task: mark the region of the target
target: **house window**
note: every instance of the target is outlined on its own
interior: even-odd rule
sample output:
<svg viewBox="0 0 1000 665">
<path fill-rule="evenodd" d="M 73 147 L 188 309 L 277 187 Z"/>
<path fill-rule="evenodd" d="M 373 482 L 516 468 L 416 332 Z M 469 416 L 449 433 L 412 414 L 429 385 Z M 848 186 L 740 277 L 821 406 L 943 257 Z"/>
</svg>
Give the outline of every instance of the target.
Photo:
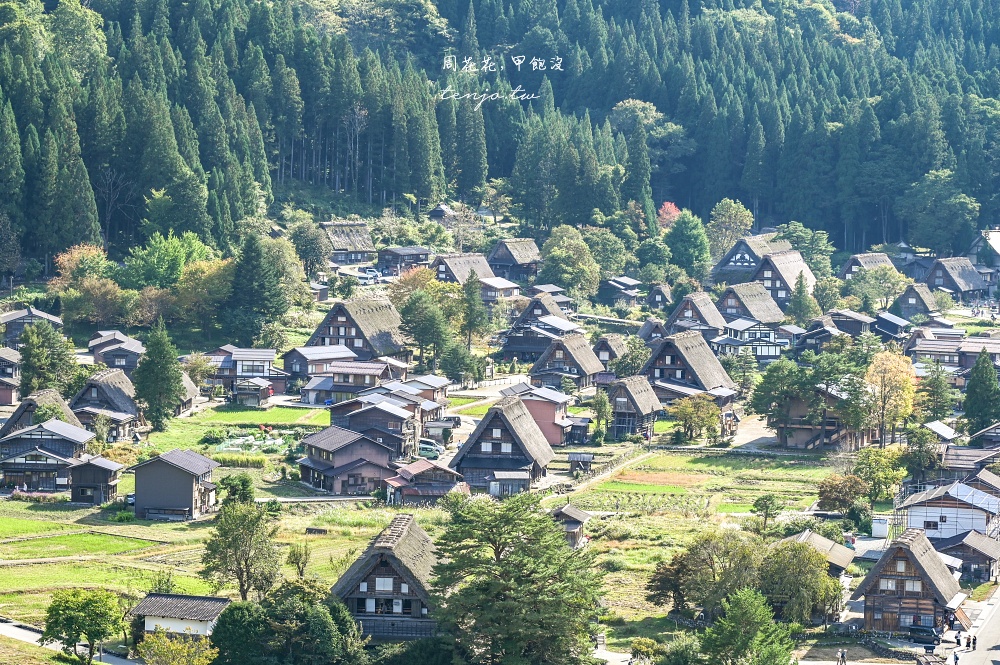
<svg viewBox="0 0 1000 665">
<path fill-rule="evenodd" d="M 339 322 L 346 322 L 346 316 L 342 315 L 338 315 L 336 320 Z"/>
<path fill-rule="evenodd" d="M 533 311 L 533 314 L 537 316 L 540 316 L 542 312 L 543 311 L 539 308 L 535 308 Z"/>
<path fill-rule="evenodd" d="M 879 586 L 880 590 L 885 591 L 896 591 L 896 580 L 893 578 L 881 578 Z"/>
<path fill-rule="evenodd" d="M 609 360 L 609 352 L 607 351 L 600 351 L 599 354 L 599 358 L 601 361 L 605 361 Z"/>
<path fill-rule="evenodd" d="M 787 294 L 785 290 L 780 290 L 776 293 L 778 298 L 782 298 L 786 297 Z"/>
<path fill-rule="evenodd" d="M 79 493 L 80 497 L 92 497 L 94 492 L 93 488 L 81 487 Z"/>
<path fill-rule="evenodd" d="M 265 365 L 262 363 L 243 363 L 243 372 L 246 374 L 258 374 L 262 375 L 265 371 Z"/>
<path fill-rule="evenodd" d="M 387 578 L 377 577 L 375 581 L 376 585 L 376 591 L 387 591 L 391 592 L 393 589 L 393 578 Z"/>
<path fill-rule="evenodd" d="M 560 359 L 560 360 L 564 358 L 564 353 L 562 350 L 558 349 L 554 351 L 554 356 L 556 359 Z"/>
<path fill-rule="evenodd" d="M 663 358 L 664 364 L 668 365 L 672 364 L 672 356 L 670 355 L 665 355 Z"/>
<path fill-rule="evenodd" d="M 365 613 L 375 613 L 376 609 L 376 598 L 365 598 Z"/>
<path fill-rule="evenodd" d="M 366 612 L 366 599 L 362 598 L 358 598 L 356 601 L 356 613 L 360 614 Z"/>
<path fill-rule="evenodd" d="M 939 526 L 937 521 L 925 521 L 923 528 L 926 530 L 938 530 Z"/>
<path fill-rule="evenodd" d="M 682 369 L 678 369 L 675 373 L 675 377 L 679 379 L 683 379 L 684 375 L 684 371 Z"/>
<path fill-rule="evenodd" d="M 363 340 L 360 338 L 355 338 L 354 341 L 354 346 L 355 348 L 359 348 L 363 346 Z"/>
<path fill-rule="evenodd" d="M 121 356 L 116 356 L 114 360 L 115 362 L 114 361 L 115 366 L 125 366 L 126 362 L 125 361 L 125 357 Z"/>
<path fill-rule="evenodd" d="M 97 387 L 92 387 L 90 391 L 90 396 L 93 398 L 97 398 L 99 392 Z"/>
<path fill-rule="evenodd" d="M 655 302 L 660 302 L 661 300 L 661 296 L 660 294 L 656 294 L 655 297 Z"/>
<path fill-rule="evenodd" d="M 916 304 L 916 298 L 914 297 L 909 297 L 908 299 L 908 303 L 912 305 L 915 304 Z"/>
<path fill-rule="evenodd" d="M 409 593 L 408 584 L 404 583 L 402 583 L 400 587 L 400 593 L 405 594 Z"/>
<path fill-rule="evenodd" d="M 492 442 L 484 439 L 481 443 L 481 451 L 484 453 L 492 453 Z"/>
<path fill-rule="evenodd" d="M 765 288 L 769 288 L 772 287 L 772 281 L 770 280 L 764 280 L 764 284 Z"/>
<path fill-rule="evenodd" d="M 896 571 L 900 573 L 902 573 L 906 572 L 906 561 L 900 560 L 899 559 L 896 563 Z"/>
<path fill-rule="evenodd" d="M 906 580 L 905 585 L 905 590 L 908 592 L 922 592 L 922 584 L 921 580 Z"/>
<path fill-rule="evenodd" d="M 501 442 L 501 452 L 504 453 L 511 453 L 512 451 L 512 443 L 510 442 Z"/>
<path fill-rule="evenodd" d="M 689 318 L 690 318 L 693 316 L 693 312 L 690 310 L 685 310 L 684 313 L 684 317 Z"/>
<path fill-rule="evenodd" d="M 371 383 L 371 379 L 372 379 L 371 375 L 365 375 L 364 380 L 364 382 L 366 385 L 370 385 Z"/>
<path fill-rule="evenodd" d="M 873 614 L 873 618 L 876 620 L 881 620 L 882 618 L 882 612 L 876 610 Z"/>
<path fill-rule="evenodd" d="M 342 337 L 347 335 L 346 334 L 346 326 L 342 326 L 338 327 L 338 335 Z"/>
<path fill-rule="evenodd" d="M 492 431 L 492 437 L 496 439 L 498 439 L 502 437 L 502 430 L 499 428 L 493 428 Z"/>
<path fill-rule="evenodd" d="M 939 516 L 939 522 L 942 523 L 946 523 L 947 521 L 947 517 L 946 515 L 943 515 Z"/>
<path fill-rule="evenodd" d="M 762 273 L 765 278 L 769 278 L 772 277 L 772 271 L 770 270 L 766 270 Z"/>
<path fill-rule="evenodd" d="M 909 626 L 914 624 L 914 616 L 901 614 L 899 617 L 899 626 L 904 627 Z M 916 618 L 918 619 L 917 623 L 919 624 L 919 616 Z"/>
<path fill-rule="evenodd" d="M 393 599 L 392 604 L 392 612 L 395 614 L 402 614 L 402 599 Z"/>
<path fill-rule="evenodd" d="M 359 585 L 359 591 L 362 592 L 367 592 L 368 590 L 368 586 L 367 582 L 361 582 Z"/>
</svg>

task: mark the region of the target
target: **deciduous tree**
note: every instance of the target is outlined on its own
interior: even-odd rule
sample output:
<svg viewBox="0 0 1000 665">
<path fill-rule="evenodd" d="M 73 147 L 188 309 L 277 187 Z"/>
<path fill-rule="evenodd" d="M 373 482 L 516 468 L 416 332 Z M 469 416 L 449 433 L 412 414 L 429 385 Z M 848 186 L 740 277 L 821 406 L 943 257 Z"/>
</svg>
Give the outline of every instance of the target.
<svg viewBox="0 0 1000 665">
<path fill-rule="evenodd" d="M 709 222 L 706 227 L 711 249 L 711 254 L 713 261 L 717 261 L 730 250 L 737 241 L 751 230 L 754 221 L 752 213 L 741 202 L 726 198 L 716 204 L 711 211 Z"/>
<path fill-rule="evenodd" d="M 854 469 L 854 475 L 866 482 L 869 488 L 868 495 L 870 502 L 874 503 L 885 498 L 890 498 L 892 490 L 906 477 L 906 470 L 901 467 L 900 460 L 901 451 L 894 448 L 883 448 L 867 447 L 859 451 Z"/>
<path fill-rule="evenodd" d="M 151 634 L 145 636 L 138 649 L 140 655 L 147 665 L 211 665 L 220 652 L 207 640 L 197 638 L 193 635 L 181 635 L 177 637 L 170 636 L 163 630 L 158 628 Z"/>
<path fill-rule="evenodd" d="M 105 589 L 68 589 L 55 591 L 45 616 L 45 628 L 39 640 L 42 644 L 54 641 L 62 644 L 62 650 L 66 655 L 75 657 L 84 665 L 90 665 L 101 642 L 110 638 L 118 632 L 121 619 L 115 594 Z M 80 643 L 87 643 L 82 652 L 80 649 Z"/>
<path fill-rule="evenodd" d="M 277 529 L 264 507 L 249 503 L 231 503 L 222 507 L 206 544 L 202 559 L 203 569 L 200 574 L 210 581 L 215 588 L 219 589 L 234 583 L 242 600 L 246 600 L 252 590 L 263 595 L 273 586 L 279 575 L 279 553 L 273 539 Z"/>
<path fill-rule="evenodd" d="M 838 583 L 829 576 L 829 565 L 825 556 L 807 543 L 789 542 L 778 542 L 770 548 L 760 567 L 760 590 L 772 605 L 780 606 L 782 620 L 807 624 L 814 609 L 821 605 L 829 582 Z"/>
<path fill-rule="evenodd" d="M 581 297 L 588 297 L 596 293 L 600 278 L 600 268 L 579 231 L 569 226 L 564 225 L 554 228 L 540 250 L 543 263 L 536 280 L 543 283 L 554 283 Z"/>
<path fill-rule="evenodd" d="M 818 505 L 821 510 L 829 510 L 845 512 L 860 498 L 867 496 L 870 488 L 866 481 L 855 475 L 848 475 L 832 474 L 820 480 L 817 487 L 819 496 L 819 501 Z"/>
<path fill-rule="evenodd" d="M 865 375 L 865 379 L 872 389 L 872 401 L 874 405 L 881 445 L 885 446 L 886 427 L 894 429 L 896 424 L 908 417 L 912 413 L 915 390 L 915 371 L 909 358 L 893 351 L 881 351 L 875 355 Z"/>
<path fill-rule="evenodd" d="M 674 263 L 695 279 L 702 280 L 707 276 L 711 266 L 711 254 L 709 240 L 702 221 L 689 210 L 685 209 L 676 219 L 665 237 L 665 242 L 671 250 Z"/>
</svg>

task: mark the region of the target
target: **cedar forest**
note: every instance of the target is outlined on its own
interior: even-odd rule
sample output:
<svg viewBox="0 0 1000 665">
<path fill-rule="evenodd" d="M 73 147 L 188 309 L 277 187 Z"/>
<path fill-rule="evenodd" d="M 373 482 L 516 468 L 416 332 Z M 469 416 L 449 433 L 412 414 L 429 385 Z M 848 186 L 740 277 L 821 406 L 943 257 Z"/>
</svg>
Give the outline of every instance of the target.
<svg viewBox="0 0 1000 665">
<path fill-rule="evenodd" d="M 0 209 L 11 221 L 2 228 L 5 246 L 19 241 L 23 256 L 44 259 L 81 242 L 99 243 L 104 234 L 111 257 L 120 258 L 158 232 L 192 232 L 225 255 L 237 248 L 249 220 L 286 200 L 293 187 L 308 187 L 340 210 L 369 213 L 393 206 L 399 211 L 426 210 L 449 195 L 471 203 L 506 201 L 523 234 L 542 239 L 558 224 L 609 228 L 631 250 L 657 234 L 656 209 L 666 200 L 704 216 L 723 196 L 742 199 L 760 222 L 779 224 L 793 219 L 825 232 L 844 251 L 902 239 L 943 252 L 964 251 L 976 228 L 996 220 L 1000 187 L 1000 5 L 983 0 L 693 0 L 441 0 L 353 0 L 331 7 L 312 0 L 93 0 L 85 7 L 77 0 L 0 2 Z M 443 67 L 447 55 L 481 64 L 487 55 L 505 67 L 472 74 Z M 460 93 L 503 93 L 483 103 L 439 98 L 447 86 Z M 562 67 L 536 71 L 527 63 L 534 57 Z M 536 100 L 520 102 L 509 94 L 517 86 Z M 515 69 L 511 56 L 528 58 Z"/>
</svg>

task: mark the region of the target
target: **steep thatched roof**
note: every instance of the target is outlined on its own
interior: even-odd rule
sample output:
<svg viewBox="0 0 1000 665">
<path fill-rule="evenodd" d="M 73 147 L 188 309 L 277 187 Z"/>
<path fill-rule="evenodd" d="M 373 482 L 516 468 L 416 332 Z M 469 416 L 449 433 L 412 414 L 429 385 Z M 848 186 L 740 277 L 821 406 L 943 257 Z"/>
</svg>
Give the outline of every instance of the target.
<svg viewBox="0 0 1000 665">
<path fill-rule="evenodd" d="M 647 342 L 652 339 L 654 334 L 659 330 L 661 336 L 667 334 L 667 326 L 666 322 L 655 317 L 648 317 L 643 323 L 636 335 Z"/>
<path fill-rule="evenodd" d="M 668 325 L 672 326 L 683 318 L 680 315 L 683 310 L 686 302 L 690 302 L 701 321 L 708 325 L 721 331 L 725 326 L 725 320 L 708 293 L 703 291 L 698 291 L 687 295 L 680 301 L 667 321 Z"/>
<path fill-rule="evenodd" d="M 716 305 L 720 311 L 724 311 L 726 307 L 725 303 L 730 295 L 737 298 L 752 318 L 764 324 L 780 323 L 785 318 L 778 305 L 760 282 L 748 282 L 729 286 L 717 301 Z"/>
<path fill-rule="evenodd" d="M 491 251 L 487 259 L 488 262 L 494 262 L 500 249 L 505 247 L 511 256 L 518 265 L 525 265 L 540 262 L 540 252 L 534 240 L 530 238 L 509 238 L 499 240 Z"/>
<path fill-rule="evenodd" d="M 0 438 L 5 437 L 15 431 L 29 427 L 35 424 L 33 417 L 34 411 L 40 406 L 54 405 L 62 412 L 58 417 L 61 421 L 82 429 L 82 424 L 57 391 L 52 389 L 45 389 L 25 397 L 17 408 L 0 429 Z"/>
<path fill-rule="evenodd" d="M 108 369 L 99 372 L 90 377 L 84 386 L 73 398 L 70 402 L 70 407 L 74 412 L 85 406 L 92 406 L 87 402 L 94 401 L 90 396 L 91 389 L 97 387 L 99 395 L 96 400 L 109 406 L 111 410 L 136 417 L 140 414 L 135 399 L 135 387 L 122 370 L 118 369 Z"/>
<path fill-rule="evenodd" d="M 491 278 L 495 276 L 484 255 L 479 253 L 465 253 L 461 254 L 439 254 L 429 268 L 437 275 L 439 266 L 443 263 L 459 283 L 464 284 L 473 271 L 480 278 Z"/>
<path fill-rule="evenodd" d="M 331 309 L 327 316 L 310 339 L 308 344 L 312 345 L 314 339 L 318 337 L 319 331 L 329 326 L 338 325 L 334 319 L 338 303 L 342 306 L 371 346 L 375 356 L 398 354 L 405 346 L 406 340 L 399 328 L 401 321 L 399 314 L 390 301 L 386 299 L 363 298 L 337 302 Z"/>
<path fill-rule="evenodd" d="M 583 334 L 573 333 L 560 338 L 552 340 L 548 347 L 534 364 L 528 374 L 532 374 L 543 371 L 556 349 L 563 349 L 565 353 L 565 360 L 571 361 L 579 367 L 584 374 L 589 375 L 604 371 L 604 367 Z"/>
<path fill-rule="evenodd" d="M 784 539 L 778 542 L 785 542 L 806 543 L 825 557 L 829 563 L 840 568 L 845 569 L 851 564 L 854 558 L 854 552 L 848 548 L 808 529 Z"/>
<path fill-rule="evenodd" d="M 503 397 L 492 406 L 448 465 L 452 468 L 458 468 L 458 464 L 475 446 L 488 428 L 492 427 L 491 422 L 497 417 L 506 425 L 518 445 L 529 459 L 544 467 L 555 458 L 554 452 L 532 416 L 518 396 Z"/>
<path fill-rule="evenodd" d="M 921 575 L 930 585 L 930 589 L 939 604 L 948 605 L 956 595 L 960 593 L 960 586 L 941 559 L 921 529 L 908 529 L 885 549 L 877 562 L 852 595 L 852 600 L 858 600 L 874 587 L 882 572 L 898 551 L 902 550 Z"/>
<path fill-rule="evenodd" d="M 694 375 L 695 383 L 702 389 L 707 391 L 717 388 L 725 388 L 735 390 L 736 386 L 710 348 L 702 335 L 695 331 L 686 331 L 663 337 L 653 348 L 650 358 L 643 370 L 643 374 L 648 374 L 649 370 L 661 355 L 678 355 Z"/>
<path fill-rule="evenodd" d="M 968 258 L 964 257 L 940 258 L 935 261 L 927 275 L 928 284 L 938 266 L 944 270 L 962 292 L 984 290 L 988 288 L 987 284 Z"/>
<path fill-rule="evenodd" d="M 758 258 L 762 258 L 767 254 L 790 250 L 792 247 L 790 241 L 776 239 L 778 234 L 774 232 L 747 236 L 742 239 L 751 250 L 756 254 Z"/>
<path fill-rule="evenodd" d="M 594 345 L 595 350 L 603 341 L 610 351 L 614 354 L 615 358 L 621 357 L 628 349 L 627 344 L 623 335 L 616 333 L 610 333 L 602 336 Z"/>
<path fill-rule="evenodd" d="M 621 386 L 641 414 L 649 414 L 658 412 L 662 408 L 659 400 L 646 377 L 640 375 L 620 379 L 611 384 L 609 390 L 614 391 L 616 386 Z"/>
<path fill-rule="evenodd" d="M 662 294 L 663 298 L 661 302 L 668 303 L 672 302 L 672 292 L 670 286 L 667 284 L 658 284 L 651 288 L 646 300 L 649 305 L 655 302 L 653 299 L 656 293 Z"/>
<path fill-rule="evenodd" d="M 361 555 L 339 579 L 332 588 L 332 593 L 343 599 L 359 588 L 359 584 L 383 557 L 388 560 L 393 569 L 410 585 L 411 591 L 417 594 L 423 602 L 429 603 L 430 597 L 429 591 L 433 568 L 438 561 L 438 555 L 432 539 L 419 527 L 412 514 L 398 514 L 388 526 L 376 536 Z"/>
<path fill-rule="evenodd" d="M 811 292 L 816 282 L 816 278 L 799 251 L 795 250 L 789 250 L 781 252 L 772 253 L 764 257 L 756 274 L 756 279 L 760 279 L 761 272 L 769 263 L 787 285 L 789 290 L 793 289 L 800 274 L 804 276 L 808 291 Z"/>
<path fill-rule="evenodd" d="M 930 289 L 927 284 L 919 283 L 909 284 L 906 289 L 896 300 L 893 308 L 907 304 L 907 299 L 911 297 L 915 298 L 924 308 L 929 313 L 938 311 L 938 306 L 934 297 Z"/>
<path fill-rule="evenodd" d="M 839 274 L 839 279 L 846 279 L 848 274 L 854 274 L 848 269 L 857 264 L 861 269 L 870 270 L 878 267 L 885 266 L 895 269 L 894 265 L 886 253 L 863 253 L 853 255 L 845 263 Z"/>
<path fill-rule="evenodd" d="M 568 320 L 568 318 L 550 294 L 543 292 L 533 297 L 522 311 L 511 327 L 514 328 L 525 326 L 543 316 L 554 316 Z M 535 309 L 541 309 L 541 313 L 537 314 L 533 313 Z"/>
<path fill-rule="evenodd" d="M 359 220 L 337 220 L 329 222 L 324 222 L 319 225 L 326 232 L 334 251 L 367 252 L 375 252 L 375 248 L 370 231 L 366 222 Z"/>
</svg>

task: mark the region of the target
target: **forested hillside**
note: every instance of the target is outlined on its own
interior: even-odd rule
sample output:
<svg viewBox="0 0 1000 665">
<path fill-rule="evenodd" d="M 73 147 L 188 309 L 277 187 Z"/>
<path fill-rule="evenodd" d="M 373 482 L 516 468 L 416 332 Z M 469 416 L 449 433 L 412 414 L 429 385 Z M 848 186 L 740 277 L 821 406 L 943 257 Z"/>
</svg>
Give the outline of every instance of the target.
<svg viewBox="0 0 1000 665">
<path fill-rule="evenodd" d="M 114 257 L 158 231 L 191 231 L 226 253 L 236 246 L 242 230 L 294 182 L 328 192 L 340 209 L 426 208 L 447 195 L 505 208 L 539 238 L 556 224 L 605 226 L 631 249 L 657 231 L 655 210 L 669 200 L 704 216 L 723 197 L 740 198 L 763 223 L 799 222 L 826 231 L 841 249 L 855 249 L 909 235 L 913 242 L 942 251 L 963 250 L 975 227 L 997 221 L 1000 123 L 1000 7 L 986 0 L 698 1 L 524 0 L 352 0 L 324 3 L 317 0 L 93 0 L 86 9 L 77 0 L 0 2 L 0 205 L 27 256 L 42 257 L 105 234 Z M 501 100 L 440 99 L 448 85 L 457 93 L 503 91 Z M 446 55 L 477 63 L 476 74 L 444 68 Z M 539 99 L 519 102 L 508 94 L 516 86 Z M 482 72 L 486 56 L 504 67 Z M 533 72 L 532 57 L 547 65 Z M 526 57 L 518 69 L 511 56 Z"/>
</svg>

